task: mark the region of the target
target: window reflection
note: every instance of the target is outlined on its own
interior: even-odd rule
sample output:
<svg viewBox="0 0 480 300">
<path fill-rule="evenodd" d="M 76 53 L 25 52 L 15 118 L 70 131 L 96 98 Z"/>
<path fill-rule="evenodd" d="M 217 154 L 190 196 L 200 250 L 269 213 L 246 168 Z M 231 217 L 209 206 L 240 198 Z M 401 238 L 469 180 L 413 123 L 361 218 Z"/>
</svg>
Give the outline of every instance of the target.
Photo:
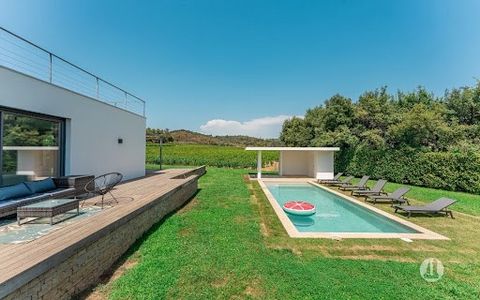
<svg viewBox="0 0 480 300">
<path fill-rule="evenodd" d="M 59 176 L 60 167 L 59 165 L 60 145 L 60 122 L 42 119 L 30 116 L 15 113 L 5 112 L 3 115 L 3 126 L 2 173 L 2 185 L 11 185 L 19 182 L 37 180 L 49 177 Z"/>
</svg>

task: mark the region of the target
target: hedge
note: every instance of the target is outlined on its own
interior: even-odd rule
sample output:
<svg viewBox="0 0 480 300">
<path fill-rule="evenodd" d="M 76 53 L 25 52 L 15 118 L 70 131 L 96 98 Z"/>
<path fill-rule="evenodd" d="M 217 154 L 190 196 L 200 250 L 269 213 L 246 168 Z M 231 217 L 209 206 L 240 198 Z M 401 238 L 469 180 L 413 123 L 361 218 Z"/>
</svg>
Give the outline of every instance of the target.
<svg viewBox="0 0 480 300">
<path fill-rule="evenodd" d="M 480 154 L 472 152 L 468 153 L 436 152 L 423 152 L 416 150 L 371 150 L 367 148 L 358 147 L 354 150 L 350 150 L 337 156 L 336 166 L 339 170 L 358 177 L 365 175 L 370 175 L 372 179 L 385 179 L 392 182 L 409 184 L 419 186 L 456 191 L 462 191 L 472 193 L 480 193 Z"/>
</svg>

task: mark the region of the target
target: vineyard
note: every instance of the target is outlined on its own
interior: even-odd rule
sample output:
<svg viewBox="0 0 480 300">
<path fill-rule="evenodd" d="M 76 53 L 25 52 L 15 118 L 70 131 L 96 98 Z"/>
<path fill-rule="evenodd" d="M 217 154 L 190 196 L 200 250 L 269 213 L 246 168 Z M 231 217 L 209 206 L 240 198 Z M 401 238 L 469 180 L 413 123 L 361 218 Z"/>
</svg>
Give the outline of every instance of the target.
<svg viewBox="0 0 480 300">
<path fill-rule="evenodd" d="M 240 168 L 256 168 L 256 151 L 245 151 L 244 148 L 228 146 L 207 145 L 185 144 L 165 144 L 163 147 L 163 164 L 168 165 L 187 165 L 196 166 L 203 165 L 219 167 Z M 146 151 L 146 164 L 159 164 L 159 144 L 147 144 Z M 264 166 L 274 161 L 278 161 L 280 155 L 275 151 L 262 151 L 262 157 Z"/>
</svg>

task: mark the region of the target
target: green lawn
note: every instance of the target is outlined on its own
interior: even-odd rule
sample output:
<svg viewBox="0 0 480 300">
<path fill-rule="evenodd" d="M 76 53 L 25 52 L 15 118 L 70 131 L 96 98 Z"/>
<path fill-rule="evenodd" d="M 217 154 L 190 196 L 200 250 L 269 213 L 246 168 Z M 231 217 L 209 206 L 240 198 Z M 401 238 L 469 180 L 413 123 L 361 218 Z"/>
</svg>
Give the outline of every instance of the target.
<svg viewBox="0 0 480 300">
<path fill-rule="evenodd" d="M 209 168 L 207 173 L 200 181 L 200 190 L 196 197 L 183 209 L 152 228 L 131 250 L 126 259 L 136 265 L 103 290 L 113 299 L 337 299 L 478 299 L 480 288 L 478 218 L 461 215 L 455 220 L 443 218 L 413 218 L 415 222 L 424 225 L 431 224 L 435 230 L 450 237 L 453 241 L 423 241 L 408 243 L 397 240 L 357 240 L 295 239 L 289 238 L 261 191 L 258 184 L 245 181 L 243 170 Z M 428 283 L 419 276 L 419 265 L 426 257 L 439 257 L 445 264 L 445 276 L 437 283 Z"/>
</svg>

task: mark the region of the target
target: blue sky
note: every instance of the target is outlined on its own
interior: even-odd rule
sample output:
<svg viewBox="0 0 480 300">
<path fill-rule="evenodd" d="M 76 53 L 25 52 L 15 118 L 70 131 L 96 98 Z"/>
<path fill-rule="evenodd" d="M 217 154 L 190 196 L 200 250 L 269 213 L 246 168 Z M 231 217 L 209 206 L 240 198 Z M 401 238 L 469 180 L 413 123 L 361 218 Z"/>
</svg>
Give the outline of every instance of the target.
<svg viewBox="0 0 480 300">
<path fill-rule="evenodd" d="M 149 1 L 43 1 L 1 0 L 0 5 L 0 25 L 36 43 L 147 100 L 148 126 L 175 129 L 183 128 L 215 134 L 244 134 L 264 136 L 277 136 L 282 120 L 291 115 L 303 115 L 306 109 L 320 104 L 336 92 L 356 99 L 362 91 L 386 85 L 394 93 L 397 89 L 411 90 L 420 84 L 440 95 L 448 88 L 474 84 L 480 76 L 480 0 L 445 1 L 441 0 L 351 1 L 266 1 L 206 1 L 193 0 Z"/>
</svg>

